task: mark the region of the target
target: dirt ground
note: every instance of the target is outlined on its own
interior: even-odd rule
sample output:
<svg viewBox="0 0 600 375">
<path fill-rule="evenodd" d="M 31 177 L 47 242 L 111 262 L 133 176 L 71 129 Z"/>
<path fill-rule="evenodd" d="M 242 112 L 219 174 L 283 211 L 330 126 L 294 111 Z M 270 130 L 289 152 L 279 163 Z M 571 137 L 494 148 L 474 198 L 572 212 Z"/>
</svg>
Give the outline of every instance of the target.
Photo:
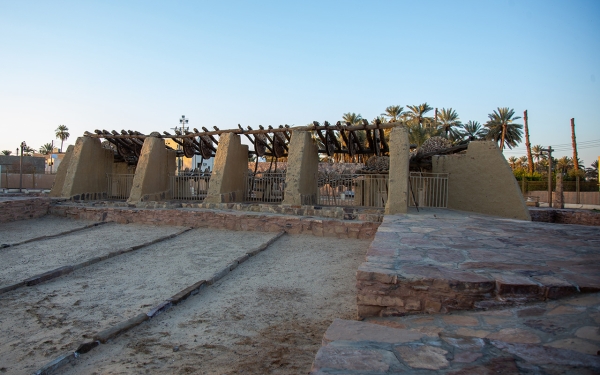
<svg viewBox="0 0 600 375">
<path fill-rule="evenodd" d="M 185 302 L 81 357 L 74 367 L 64 370 L 65 374 L 301 374 L 308 374 L 315 355 L 320 346 L 323 334 L 334 318 L 355 318 L 355 273 L 364 256 L 370 240 L 341 240 L 301 235 L 286 235 L 273 244 L 265 251 L 238 267 L 226 277 Z"/>
<path fill-rule="evenodd" d="M 119 225 L 111 223 L 90 228 L 53 238 L 36 241 L 6 248 L 0 250 L 2 268 L 0 272 L 0 287 L 12 284 L 40 274 L 63 266 L 74 265 L 89 259 L 107 254 L 114 251 L 126 249 L 135 245 L 141 244 L 182 231 L 185 227 L 160 227 L 131 224 L 125 225 Z M 0 225 L 0 236 L 4 237 L 5 229 Z M 33 229 L 28 233 L 34 233 L 37 229 Z M 46 226 L 53 226 L 46 222 Z M 22 222 L 29 224 L 27 220 Z"/>
<path fill-rule="evenodd" d="M 363 258 L 370 241 L 329 239 L 309 236 L 289 236 L 285 235 L 258 256 L 252 257 L 221 280 L 179 305 L 123 335 L 81 356 L 75 367 L 60 370 L 70 374 L 191 373 L 220 374 L 308 373 L 325 329 L 335 317 L 352 318 L 355 312 L 355 271 Z M 0 295 L 0 373 L 31 373 L 59 355 L 71 351 L 103 329 L 143 312 L 186 287 L 210 276 L 241 255 L 274 237 L 275 233 L 239 232 L 203 229 L 195 229 L 171 239 L 89 266 L 57 279 L 31 287 L 26 287 Z M 91 258 L 101 253 L 136 245 L 167 234 L 179 232 L 183 228 L 108 224 L 54 238 L 47 239 L 0 250 L 0 281 L 27 272 L 35 274 L 46 267 L 53 268 Z M 20 222 L 29 230 L 19 229 L 18 222 L 0 225 L 0 238 L 9 238 L 8 233 L 20 232 L 34 238 L 52 227 L 52 220 L 44 218 Z M 57 219 L 54 233 L 91 224 Z M 44 224 L 44 229 L 36 231 L 35 221 Z M 22 241 L 22 237 L 12 236 L 9 243 Z"/>
</svg>

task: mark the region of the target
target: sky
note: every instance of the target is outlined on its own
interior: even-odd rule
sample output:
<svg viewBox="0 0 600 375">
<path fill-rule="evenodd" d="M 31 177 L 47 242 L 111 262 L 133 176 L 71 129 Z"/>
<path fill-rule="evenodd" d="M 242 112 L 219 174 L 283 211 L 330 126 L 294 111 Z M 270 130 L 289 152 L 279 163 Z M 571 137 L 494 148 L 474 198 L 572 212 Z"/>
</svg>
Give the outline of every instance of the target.
<svg viewBox="0 0 600 375">
<path fill-rule="evenodd" d="M 354 112 L 371 121 L 391 105 L 416 105 L 426 102 L 434 108 L 454 108 L 464 123 L 470 120 L 484 124 L 497 107 L 510 107 L 519 115 L 528 110 L 531 145 L 549 145 L 558 150 L 554 156 L 572 156 L 570 118 L 575 118 L 579 157 L 588 167 L 600 154 L 600 1 L 459 1 L 258 1 L 26 1 L 0 0 L 0 150 L 16 150 L 22 140 L 35 149 L 55 139 L 55 128 L 66 124 L 71 135 L 64 145 L 73 144 L 77 137 L 97 129 L 171 132 L 183 114 L 189 119 L 189 128 L 229 129 L 241 126 L 280 125 L 302 126 L 315 121 L 337 122 L 345 112 Z M 525 155 L 524 142 L 515 149 L 505 151 L 506 157 Z"/>
</svg>

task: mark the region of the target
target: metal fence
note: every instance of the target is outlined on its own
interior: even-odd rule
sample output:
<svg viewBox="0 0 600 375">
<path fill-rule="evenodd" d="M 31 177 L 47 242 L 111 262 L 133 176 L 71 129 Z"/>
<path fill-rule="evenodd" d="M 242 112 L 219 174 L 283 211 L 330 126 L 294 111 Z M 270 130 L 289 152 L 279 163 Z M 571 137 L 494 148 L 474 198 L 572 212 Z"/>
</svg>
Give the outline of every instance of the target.
<svg viewBox="0 0 600 375">
<path fill-rule="evenodd" d="M 128 199 L 130 194 L 133 183 L 134 174 L 107 174 L 108 185 L 107 194 L 109 198 L 120 199 Z"/>
<path fill-rule="evenodd" d="M 409 194 L 409 206 L 444 208 L 447 208 L 448 202 L 448 173 L 431 173 L 411 172 L 409 185 L 410 189 Z"/>
<path fill-rule="evenodd" d="M 202 173 L 197 175 L 179 175 L 169 176 L 171 199 L 178 200 L 182 200 L 201 201 L 205 199 L 209 186 L 211 175 L 211 173 Z"/>
<path fill-rule="evenodd" d="M 344 174 L 333 177 L 327 177 L 321 176 L 318 180 L 318 190 L 319 194 L 318 201 L 320 205 L 329 206 L 348 206 L 371 207 L 385 207 L 388 197 L 388 175 L 382 174 L 356 174 L 342 175 Z"/>
<path fill-rule="evenodd" d="M 278 172 L 259 172 L 255 174 L 251 173 L 247 175 L 246 180 L 245 195 L 246 201 L 251 202 L 274 203 L 282 203 L 284 196 L 286 174 Z"/>
</svg>

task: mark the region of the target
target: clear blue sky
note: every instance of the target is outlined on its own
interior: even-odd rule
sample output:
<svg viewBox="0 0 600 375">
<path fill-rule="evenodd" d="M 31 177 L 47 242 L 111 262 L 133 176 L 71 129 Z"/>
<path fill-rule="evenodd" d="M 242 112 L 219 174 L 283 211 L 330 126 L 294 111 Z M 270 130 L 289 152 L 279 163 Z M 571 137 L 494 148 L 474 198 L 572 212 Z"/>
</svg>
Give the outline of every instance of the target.
<svg viewBox="0 0 600 375">
<path fill-rule="evenodd" d="M 486 123 L 488 114 L 498 107 L 511 107 L 519 114 L 528 109 L 532 144 L 557 146 L 570 156 L 570 117 L 575 117 L 581 158 L 587 166 L 600 155 L 600 1 L 238 1 L 0 1 L 0 149 L 15 150 L 23 140 L 36 149 L 54 139 L 54 130 L 62 123 L 70 129 L 69 145 L 79 136 L 96 128 L 137 130 L 142 132 L 163 131 L 176 126 L 182 114 L 189 118 L 191 127 L 216 126 L 225 129 L 243 125 L 304 125 L 314 120 L 336 122 L 346 112 L 357 112 L 370 121 L 390 105 L 411 105 L 427 102 L 435 108 L 454 107 L 463 122 L 470 120 Z M 507 156 L 524 154 L 524 144 L 517 151 L 506 151 Z"/>
</svg>

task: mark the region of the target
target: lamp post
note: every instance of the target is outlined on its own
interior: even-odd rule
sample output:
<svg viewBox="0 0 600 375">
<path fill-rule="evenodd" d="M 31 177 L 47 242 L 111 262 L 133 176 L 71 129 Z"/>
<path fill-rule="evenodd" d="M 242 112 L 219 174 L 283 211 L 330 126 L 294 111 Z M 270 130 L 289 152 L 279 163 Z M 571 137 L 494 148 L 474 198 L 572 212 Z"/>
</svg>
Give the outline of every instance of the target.
<svg viewBox="0 0 600 375">
<path fill-rule="evenodd" d="M 19 192 L 22 192 L 22 184 L 23 170 L 22 166 L 23 158 L 23 151 L 27 146 L 24 140 L 20 145 L 20 177 Z"/>
<path fill-rule="evenodd" d="M 182 115 L 181 119 L 179 120 L 180 124 L 180 127 L 171 128 L 174 130 L 178 130 L 182 133 L 180 134 L 185 134 L 185 132 L 190 128 L 188 127 L 184 126 L 188 124 L 189 120 L 185 118 L 185 115 Z M 181 156 L 178 156 L 178 175 L 180 174 L 182 167 L 182 161 Z M 178 150 L 181 150 L 181 145 L 178 144 Z"/>
</svg>

